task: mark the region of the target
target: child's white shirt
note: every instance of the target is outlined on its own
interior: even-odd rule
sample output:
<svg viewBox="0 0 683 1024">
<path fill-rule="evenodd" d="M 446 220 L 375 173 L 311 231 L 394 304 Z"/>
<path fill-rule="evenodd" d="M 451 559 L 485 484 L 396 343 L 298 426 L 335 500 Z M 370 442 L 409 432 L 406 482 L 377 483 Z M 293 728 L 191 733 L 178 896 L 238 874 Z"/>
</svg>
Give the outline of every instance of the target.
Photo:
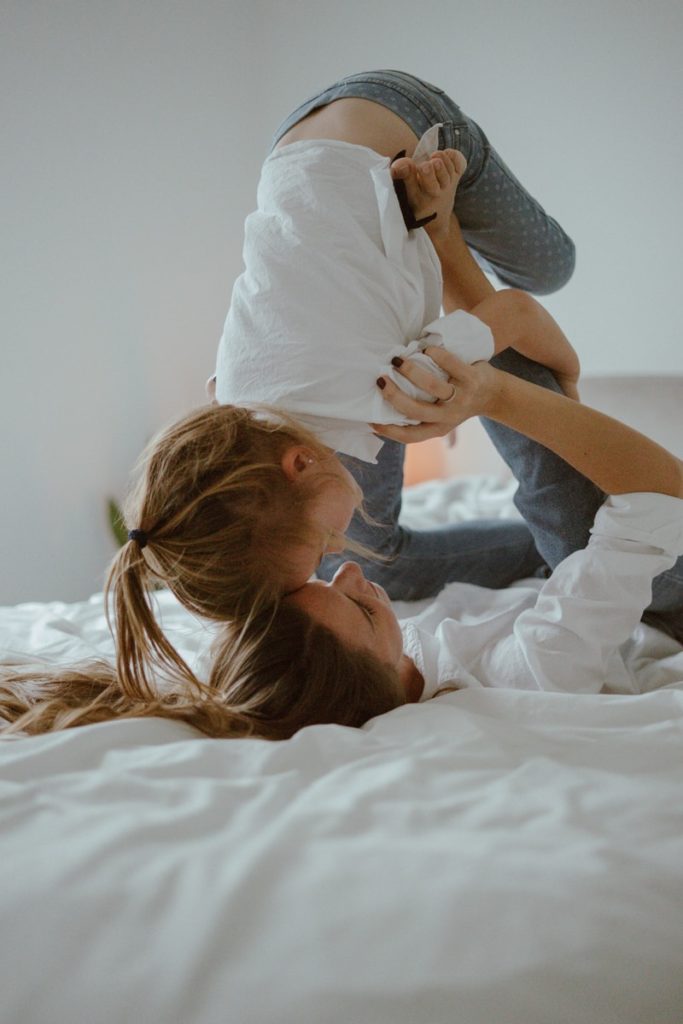
<svg viewBox="0 0 683 1024">
<path fill-rule="evenodd" d="M 384 400 L 375 382 L 379 375 L 389 376 L 405 389 L 407 382 L 390 367 L 393 355 L 410 356 L 426 344 L 443 344 L 467 362 L 491 358 L 494 343 L 488 326 L 462 310 L 440 318 L 442 278 L 438 257 L 425 230 L 407 231 L 394 190 L 388 159 L 367 148 L 333 140 L 305 140 L 276 149 L 264 163 L 258 189 L 258 209 L 246 219 L 243 256 L 246 268 L 235 284 L 217 359 L 216 399 L 222 404 L 267 404 L 284 410 L 309 427 L 330 448 L 373 462 L 383 442 L 372 433 L 368 423 L 409 423 Z"/>
</svg>

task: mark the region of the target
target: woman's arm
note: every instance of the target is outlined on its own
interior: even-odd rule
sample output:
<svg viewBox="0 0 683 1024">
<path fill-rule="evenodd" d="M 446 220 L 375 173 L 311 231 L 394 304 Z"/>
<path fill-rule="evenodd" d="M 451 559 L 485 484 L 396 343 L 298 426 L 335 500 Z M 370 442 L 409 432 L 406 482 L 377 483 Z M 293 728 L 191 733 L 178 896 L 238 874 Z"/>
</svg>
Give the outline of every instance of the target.
<svg viewBox="0 0 683 1024">
<path fill-rule="evenodd" d="M 407 443 L 445 435 L 466 419 L 474 415 L 486 416 L 520 432 L 550 449 L 608 494 L 617 494 L 644 491 L 683 497 L 683 462 L 658 444 L 617 420 L 565 397 L 496 369 L 486 362 L 468 365 L 442 348 L 430 347 L 425 352 L 450 375 L 446 383 L 405 359 L 399 372 L 440 400 L 436 404 L 409 399 L 392 381 L 383 378 L 382 395 L 398 411 L 420 423 L 408 427 L 372 425 L 381 436 Z"/>
</svg>

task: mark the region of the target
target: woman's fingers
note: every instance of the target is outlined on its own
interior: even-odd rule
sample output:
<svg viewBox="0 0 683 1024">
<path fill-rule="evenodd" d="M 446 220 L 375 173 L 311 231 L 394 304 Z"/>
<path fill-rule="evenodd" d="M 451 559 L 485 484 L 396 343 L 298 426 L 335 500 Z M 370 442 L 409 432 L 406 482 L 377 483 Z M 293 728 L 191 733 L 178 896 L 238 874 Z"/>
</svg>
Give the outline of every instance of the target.
<svg viewBox="0 0 683 1024">
<path fill-rule="evenodd" d="M 434 346 L 430 345 L 425 347 L 424 352 L 430 358 L 453 379 L 457 381 L 466 379 L 471 369 L 470 364 L 464 362 L 452 353 L 440 346 Z"/>
<path fill-rule="evenodd" d="M 446 433 L 462 420 L 452 402 L 445 404 L 417 400 L 410 397 L 387 377 L 378 378 L 377 385 L 382 391 L 382 397 L 391 404 L 393 408 L 407 418 L 415 420 L 422 424 L 438 424 L 444 427 L 441 433 Z M 454 388 L 452 384 L 447 385 L 449 399 L 454 397 Z"/>
<path fill-rule="evenodd" d="M 445 434 L 473 415 L 486 415 L 497 392 L 499 385 L 500 371 L 495 370 L 486 360 L 469 365 L 443 349 L 429 345 L 425 352 L 450 375 L 446 382 L 420 368 L 416 368 L 411 360 L 404 360 L 399 372 L 438 398 L 436 402 L 420 401 L 410 397 L 388 378 L 382 377 L 377 380 L 382 396 L 396 411 L 425 429 L 418 433 L 414 431 L 409 435 L 386 434 L 397 440 L 412 441 Z"/>
<path fill-rule="evenodd" d="M 402 360 L 396 359 L 391 361 L 399 373 L 417 387 L 424 391 L 438 401 L 447 401 L 453 397 L 453 384 L 447 380 L 442 379 L 410 359 Z"/>
<path fill-rule="evenodd" d="M 439 408 L 432 403 L 419 401 L 410 397 L 387 377 L 380 377 L 377 381 L 377 386 L 381 389 L 383 398 L 390 403 L 395 410 L 408 418 L 420 421 L 426 420 L 425 409 Z"/>
</svg>

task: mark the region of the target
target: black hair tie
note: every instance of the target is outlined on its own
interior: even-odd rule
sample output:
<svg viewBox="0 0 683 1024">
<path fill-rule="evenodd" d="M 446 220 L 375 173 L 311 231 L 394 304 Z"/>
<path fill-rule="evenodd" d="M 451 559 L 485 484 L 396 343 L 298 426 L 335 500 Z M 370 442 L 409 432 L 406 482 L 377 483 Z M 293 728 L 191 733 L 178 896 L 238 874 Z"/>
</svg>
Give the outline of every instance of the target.
<svg viewBox="0 0 683 1024">
<path fill-rule="evenodd" d="M 131 529 L 128 534 L 128 540 L 137 542 L 140 548 L 142 549 L 148 544 L 148 537 L 144 530 L 138 529 Z"/>
</svg>

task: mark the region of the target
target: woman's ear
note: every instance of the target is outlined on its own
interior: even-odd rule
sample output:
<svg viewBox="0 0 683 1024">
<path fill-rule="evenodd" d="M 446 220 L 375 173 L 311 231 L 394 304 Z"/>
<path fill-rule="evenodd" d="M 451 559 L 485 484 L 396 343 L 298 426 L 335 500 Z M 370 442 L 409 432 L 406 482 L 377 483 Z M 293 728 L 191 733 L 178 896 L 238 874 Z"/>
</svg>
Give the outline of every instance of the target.
<svg viewBox="0 0 683 1024">
<path fill-rule="evenodd" d="M 281 459 L 281 465 L 284 473 L 288 480 L 295 482 L 302 479 L 303 474 L 311 470 L 316 461 L 313 453 L 310 448 L 302 445 L 293 445 L 284 452 Z"/>
</svg>

